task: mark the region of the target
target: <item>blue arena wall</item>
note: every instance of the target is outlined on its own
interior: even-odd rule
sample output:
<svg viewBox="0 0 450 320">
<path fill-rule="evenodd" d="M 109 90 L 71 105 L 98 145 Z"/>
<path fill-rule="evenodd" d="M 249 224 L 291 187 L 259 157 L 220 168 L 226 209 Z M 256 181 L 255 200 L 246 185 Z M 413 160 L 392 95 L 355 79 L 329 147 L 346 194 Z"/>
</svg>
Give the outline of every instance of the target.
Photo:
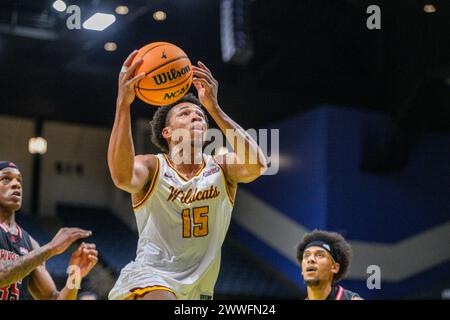
<svg viewBox="0 0 450 320">
<path fill-rule="evenodd" d="M 278 175 L 266 176 L 242 188 L 272 209 L 306 230 L 323 229 L 341 232 L 351 242 L 377 245 L 392 246 L 439 227 L 450 225 L 450 137 L 431 133 L 422 136 L 412 151 L 406 166 L 401 170 L 394 173 L 377 174 L 360 170 L 369 137 L 375 134 L 381 139 L 386 136 L 390 120 L 386 115 L 358 110 L 322 106 L 311 111 L 269 126 L 280 130 L 280 154 L 282 159 Z M 383 281 L 382 269 L 382 290 L 368 290 L 360 274 L 355 280 L 351 276 L 343 282 L 349 289 L 358 291 L 367 298 L 399 298 L 431 286 L 439 279 L 446 284 L 450 278 L 450 234 L 440 238 L 440 258 L 405 279 L 400 278 Z M 297 264 L 258 233 L 258 227 L 251 229 L 241 225 L 240 237 L 255 253 L 278 270 L 291 281 L 301 283 Z M 390 265 L 400 270 L 386 270 L 400 272 L 405 266 L 400 263 Z M 417 246 L 417 259 L 421 259 L 421 246 Z M 377 264 L 377 261 L 367 261 L 367 265 Z M 396 259 L 384 255 L 383 260 Z M 416 250 L 416 246 L 407 249 Z"/>
</svg>

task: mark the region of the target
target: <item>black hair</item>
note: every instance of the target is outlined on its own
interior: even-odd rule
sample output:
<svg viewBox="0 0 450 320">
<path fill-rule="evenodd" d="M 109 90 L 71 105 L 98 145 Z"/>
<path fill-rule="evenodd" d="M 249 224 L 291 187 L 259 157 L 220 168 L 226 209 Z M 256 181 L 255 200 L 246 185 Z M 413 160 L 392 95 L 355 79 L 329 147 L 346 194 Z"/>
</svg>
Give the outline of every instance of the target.
<svg viewBox="0 0 450 320">
<path fill-rule="evenodd" d="M 331 250 L 336 258 L 336 262 L 340 264 L 339 272 L 334 275 L 333 281 L 334 283 L 338 282 L 345 277 L 348 271 L 351 262 L 352 256 L 352 249 L 348 243 L 341 234 L 334 232 L 330 232 L 316 229 L 311 232 L 306 234 L 303 239 L 300 243 L 297 248 L 297 259 L 301 265 L 303 258 L 303 254 L 307 245 L 314 241 L 322 241 L 328 244 L 331 248 Z"/>
<path fill-rule="evenodd" d="M 203 110 L 202 106 L 198 98 L 191 93 L 188 93 L 179 100 L 174 103 L 160 107 L 157 109 L 150 124 L 151 130 L 151 140 L 162 152 L 167 153 L 169 152 L 169 148 L 168 144 L 166 140 L 162 135 L 162 131 L 168 124 L 168 115 L 171 109 L 177 105 L 184 102 L 192 103 L 196 105 L 201 108 L 205 116 L 205 120 L 208 126 L 208 118 L 206 114 Z"/>
</svg>

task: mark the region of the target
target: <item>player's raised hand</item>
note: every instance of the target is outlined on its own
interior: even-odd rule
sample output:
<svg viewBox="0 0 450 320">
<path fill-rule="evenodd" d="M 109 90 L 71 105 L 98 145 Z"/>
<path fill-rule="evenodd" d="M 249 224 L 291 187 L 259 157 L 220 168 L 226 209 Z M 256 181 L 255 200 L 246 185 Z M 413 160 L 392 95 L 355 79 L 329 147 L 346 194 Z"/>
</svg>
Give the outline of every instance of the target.
<svg viewBox="0 0 450 320">
<path fill-rule="evenodd" d="M 78 266 L 80 271 L 80 275 L 83 279 L 94 267 L 98 261 L 98 252 L 95 244 L 87 243 L 83 242 L 78 248 L 72 255 L 70 261 L 70 266 Z"/>
<path fill-rule="evenodd" d="M 203 63 L 199 61 L 198 66 L 192 65 L 194 78 L 193 79 L 193 83 L 198 93 L 198 97 L 202 105 L 209 111 L 213 108 L 218 106 L 218 102 L 217 98 L 218 92 L 218 82 L 213 76 L 210 70 Z"/>
<path fill-rule="evenodd" d="M 93 233 L 90 231 L 78 228 L 61 228 L 52 240 L 48 244 L 51 250 L 52 256 L 57 255 L 63 253 L 71 244 L 80 239 L 89 237 Z"/>
<path fill-rule="evenodd" d="M 143 72 L 137 75 L 133 75 L 136 69 L 142 62 L 142 58 L 138 59 L 133 63 L 134 59 L 139 52 L 136 50 L 129 55 L 123 64 L 119 75 L 118 84 L 118 102 L 123 103 L 130 105 L 134 101 L 135 97 L 134 84 L 145 77 L 145 73 Z"/>
</svg>

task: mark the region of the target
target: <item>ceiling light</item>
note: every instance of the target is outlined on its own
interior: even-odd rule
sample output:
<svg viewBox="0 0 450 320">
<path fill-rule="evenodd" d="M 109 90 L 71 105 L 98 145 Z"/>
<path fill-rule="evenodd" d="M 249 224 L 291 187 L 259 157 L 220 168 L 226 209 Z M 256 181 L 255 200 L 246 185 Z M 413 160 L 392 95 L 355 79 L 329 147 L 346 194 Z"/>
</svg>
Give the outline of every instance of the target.
<svg viewBox="0 0 450 320">
<path fill-rule="evenodd" d="M 58 0 L 54 2 L 52 6 L 53 6 L 54 9 L 60 12 L 64 12 L 65 11 L 67 7 L 64 1 Z"/>
<path fill-rule="evenodd" d="M 105 30 L 108 27 L 115 22 L 116 18 L 114 15 L 110 14 L 98 13 L 96 13 L 83 23 L 83 28 L 90 30 L 101 31 Z"/>
<path fill-rule="evenodd" d="M 30 153 L 33 154 L 45 154 L 47 151 L 47 140 L 42 137 L 33 137 L 29 139 L 29 141 L 28 148 Z"/>
<path fill-rule="evenodd" d="M 120 5 L 122 6 L 117 6 L 115 10 L 116 13 L 120 15 L 124 15 L 128 14 L 129 10 L 130 9 L 126 6 Z"/>
<path fill-rule="evenodd" d="M 436 12 L 436 7 L 432 4 L 426 4 L 424 7 L 424 12 L 428 13 L 432 13 Z"/>
<path fill-rule="evenodd" d="M 104 49 L 109 52 L 113 52 L 117 50 L 117 44 L 114 42 L 106 42 L 104 46 Z"/>
<path fill-rule="evenodd" d="M 167 16 L 165 12 L 160 10 L 161 11 L 158 11 L 154 12 L 153 17 L 156 21 L 163 21 L 165 20 Z"/>
</svg>

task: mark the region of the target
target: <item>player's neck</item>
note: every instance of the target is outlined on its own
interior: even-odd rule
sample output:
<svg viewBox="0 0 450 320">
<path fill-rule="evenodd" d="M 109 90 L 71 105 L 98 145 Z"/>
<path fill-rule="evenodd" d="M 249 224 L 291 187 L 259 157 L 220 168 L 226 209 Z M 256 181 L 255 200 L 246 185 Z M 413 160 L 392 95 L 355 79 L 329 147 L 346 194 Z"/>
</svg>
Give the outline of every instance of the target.
<svg viewBox="0 0 450 320">
<path fill-rule="evenodd" d="M 15 212 L 13 211 L 9 211 L 2 208 L 0 208 L 0 224 L 3 224 L 7 226 L 8 228 L 16 226 L 15 225 Z"/>
<path fill-rule="evenodd" d="M 332 283 L 328 282 L 323 282 L 325 283 L 319 283 L 319 286 L 307 287 L 308 297 L 309 300 L 324 300 L 328 297 L 331 292 L 332 288 Z"/>
<path fill-rule="evenodd" d="M 182 173 L 187 175 L 191 174 L 195 174 L 204 163 L 203 152 L 201 149 L 191 148 L 189 154 L 185 154 L 183 149 L 177 150 L 177 148 L 171 148 L 169 151 L 168 157 L 172 163 L 171 163 L 176 169 Z"/>
</svg>

